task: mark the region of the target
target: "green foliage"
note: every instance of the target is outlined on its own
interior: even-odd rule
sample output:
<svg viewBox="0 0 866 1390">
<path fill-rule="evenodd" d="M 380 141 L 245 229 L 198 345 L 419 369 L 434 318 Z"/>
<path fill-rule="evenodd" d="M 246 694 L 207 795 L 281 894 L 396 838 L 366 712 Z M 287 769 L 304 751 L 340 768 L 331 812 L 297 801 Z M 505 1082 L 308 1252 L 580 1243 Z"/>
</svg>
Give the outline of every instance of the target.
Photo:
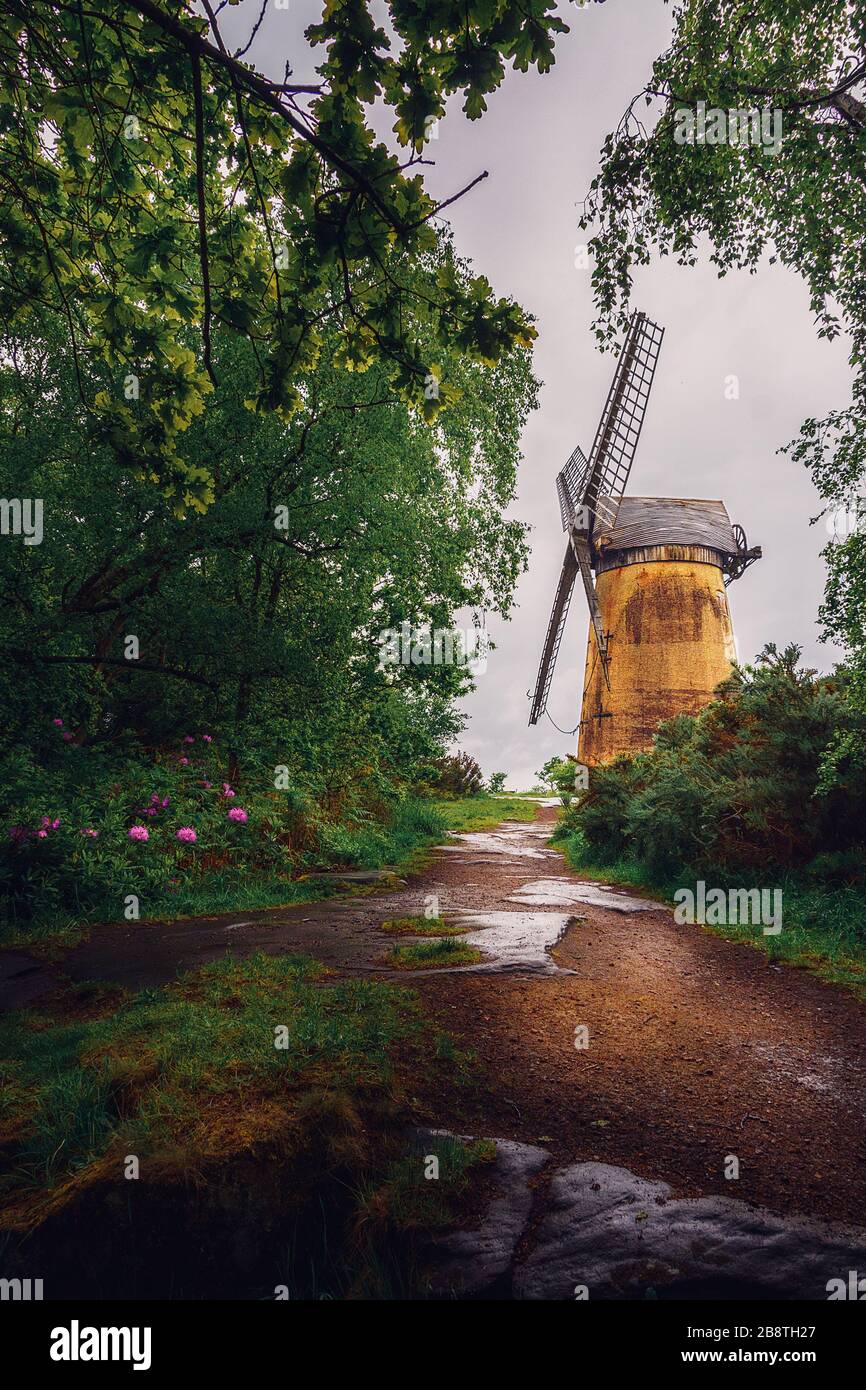
<svg viewBox="0 0 866 1390">
<path fill-rule="evenodd" d="M 574 803 L 565 825 L 579 832 L 592 857 L 600 863 L 631 858 L 648 869 L 651 882 L 687 870 L 725 875 L 802 871 L 830 852 L 849 851 L 863 874 L 866 786 L 840 761 L 832 785 L 822 773 L 825 752 L 843 735 L 863 729 L 863 722 L 847 697 L 844 677 L 822 678 L 798 666 L 799 649 L 791 647 L 780 653 L 770 644 L 753 667 L 738 668 L 718 690 L 718 699 L 693 718 L 682 716 L 661 725 L 653 751 L 592 769 L 589 791 Z"/>
<path fill-rule="evenodd" d="M 432 767 L 430 777 L 431 783 L 439 793 L 459 797 L 469 797 L 480 794 L 484 788 L 483 774 L 477 761 L 468 754 L 462 753 L 448 755 L 438 760 Z"/>
<path fill-rule="evenodd" d="M 555 832 L 571 865 L 585 875 L 659 892 L 667 898 L 699 879 L 722 889 L 771 884 L 783 892 L 784 928 L 779 936 L 766 936 L 751 923 L 712 928 L 728 938 L 745 941 L 777 959 L 809 968 L 866 996 L 866 784 L 843 750 L 847 740 L 863 738 L 864 718 L 852 702 L 845 672 L 826 678 L 799 667 L 795 646 L 780 653 L 769 645 L 753 667 L 738 669 L 717 691 L 718 698 L 693 718 L 680 717 L 661 725 L 653 751 L 591 769 L 589 790 L 567 810 Z M 833 764 L 827 762 L 827 749 L 836 750 Z"/>
<path fill-rule="evenodd" d="M 305 408 L 293 421 L 255 417 L 243 405 L 256 369 L 255 355 L 243 341 L 214 347 L 223 380 L 186 434 L 189 453 L 214 469 L 214 500 L 206 512 L 177 517 L 158 480 L 119 480 L 111 449 L 92 449 L 60 327 L 48 317 L 37 334 L 23 329 L 1 336 L 0 493 L 44 498 L 45 536 L 41 546 L 25 546 L 13 537 L 0 548 L 0 688 L 5 714 L 0 743 L 6 773 L 0 785 L 0 868 L 17 912 L 118 910 L 126 893 L 141 892 L 150 912 L 182 903 L 194 911 L 206 876 L 220 904 L 247 864 L 268 887 L 269 902 L 281 877 L 314 861 L 369 865 L 404 859 L 406 851 L 436 835 L 428 812 L 405 807 L 406 793 L 461 728 L 455 699 L 471 687 L 471 671 L 459 664 L 382 666 L 381 633 L 405 623 L 448 628 L 466 605 L 507 611 L 527 550 L 522 526 L 501 515 L 514 491 L 521 428 L 536 392 L 526 351 L 516 348 L 494 368 L 448 358 L 461 397 L 435 427 L 419 425 L 376 365 L 361 379 L 334 364 L 339 345 L 326 329 L 320 365 L 304 378 Z M 127 832 L 154 793 L 170 796 L 172 833 L 189 824 L 198 834 L 196 846 L 129 844 Z M 215 810 L 222 781 L 230 781 L 251 816 L 247 826 L 227 827 Z M 419 285 L 435 279 L 445 244 L 415 274 Z M 180 764 L 188 735 L 197 739 L 188 770 Z M 62 824 L 35 842 L 45 817 Z"/>
<path fill-rule="evenodd" d="M 859 0 L 773 0 L 675 0 L 672 43 L 654 64 L 651 76 L 603 147 L 601 170 L 590 186 L 582 225 L 596 228 L 591 243 L 598 338 L 607 342 L 626 321 L 634 267 L 647 264 L 654 249 L 690 266 L 706 251 L 721 276 L 736 267 L 753 271 L 766 253 L 805 279 L 820 338 L 850 333 L 854 374 L 852 402 L 820 420 L 807 419 L 788 452 L 809 468 L 825 508 L 830 511 L 863 492 L 866 451 L 866 265 L 863 254 L 863 164 L 866 151 L 866 108 L 862 100 L 866 69 L 866 4 Z M 863 713 L 866 709 L 866 538 L 862 531 L 826 548 L 829 578 L 822 615 L 827 635 L 842 644 L 850 656 L 851 697 Z M 781 143 L 772 151 L 760 143 L 677 143 L 677 111 L 694 109 L 700 100 L 710 109 L 781 111 Z M 866 745 L 858 733 L 838 745 L 839 756 L 866 770 Z M 643 96 L 658 118 L 653 123 L 644 109 Z"/>
<path fill-rule="evenodd" d="M 572 761 L 552 756 L 536 774 L 542 787 L 561 796 L 564 805 L 569 806 L 575 783 L 575 765 Z"/>
<path fill-rule="evenodd" d="M 490 777 L 487 786 L 487 791 L 494 796 L 500 794 L 504 791 L 507 778 L 507 773 L 501 772 L 495 772 Z"/>
<path fill-rule="evenodd" d="M 174 516 L 209 508 L 217 490 L 215 469 L 192 454 L 186 436 L 228 368 L 217 360 L 226 347 L 255 346 L 256 370 L 245 397 L 249 408 L 287 421 L 305 408 L 304 378 L 319 362 L 327 332 L 335 338 L 335 362 L 348 371 L 364 374 L 374 363 L 423 420 L 432 420 L 459 390 L 438 365 L 452 352 L 492 366 L 517 343 L 529 344 L 535 331 L 517 304 L 495 296 L 483 275 L 464 280 L 447 257 L 429 295 L 411 281 L 416 261 L 435 247 L 435 204 L 425 191 L 417 156 L 448 95 L 462 91 L 470 118 L 480 115 L 506 67 L 549 69 L 554 35 L 566 29 L 545 0 L 531 0 L 519 10 L 498 0 L 449 7 L 393 3 L 386 8 L 393 40 L 373 20 L 367 3 L 328 4 L 306 39 L 323 50 L 317 85 L 294 91 L 267 80 L 227 50 L 212 6 L 203 18 L 191 0 L 167 7 L 153 0 L 81 6 L 54 0 L 3 0 L 0 36 L 0 321 L 28 331 L 46 310 L 60 317 L 91 444 L 109 451 L 117 477 L 158 484 Z M 410 149 L 406 163 L 374 138 L 369 109 L 374 102 L 395 112 L 397 141 Z M 249 3 L 250 30 L 261 6 Z M 106 379 L 94 390 L 97 365 Z"/>
</svg>

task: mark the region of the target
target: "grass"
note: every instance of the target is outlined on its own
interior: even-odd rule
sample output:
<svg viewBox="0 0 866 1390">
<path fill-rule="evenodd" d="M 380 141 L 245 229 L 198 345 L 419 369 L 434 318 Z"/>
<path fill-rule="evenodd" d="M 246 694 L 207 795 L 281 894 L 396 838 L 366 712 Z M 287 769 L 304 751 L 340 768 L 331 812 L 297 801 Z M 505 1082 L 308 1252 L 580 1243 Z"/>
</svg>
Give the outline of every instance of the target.
<svg viewBox="0 0 866 1390">
<path fill-rule="evenodd" d="M 325 882 L 315 877 L 314 868 L 368 868 L 393 867 L 396 875 L 412 869 L 426 848 L 444 839 L 448 825 L 436 802 L 410 798 L 399 805 L 390 823 L 363 822 L 352 826 L 332 825 L 320 828 L 319 865 L 303 863 L 293 868 L 289 860 L 279 873 L 243 863 L 180 877 L 172 884 L 168 874 L 159 887 L 141 894 L 140 922 L 214 915 L 224 912 L 287 907 L 364 889 Z M 0 949 L 22 949 L 49 959 L 60 959 L 86 935 L 89 927 L 98 923 L 128 924 L 118 907 L 125 895 L 113 889 L 97 901 L 77 908 L 55 903 L 40 909 L 33 917 L 12 918 L 0 924 Z"/>
<path fill-rule="evenodd" d="M 206 881 L 193 881 L 179 885 L 177 891 L 165 890 L 147 911 L 143 902 L 140 922 L 151 922 L 166 919 L 172 921 L 233 911 L 237 912 L 284 907 L 317 901 L 346 892 L 337 884 L 273 878 L 217 870 L 209 872 Z M 84 912 L 54 911 L 42 914 L 28 921 L 6 924 L 0 930 L 0 949 L 26 949 L 29 954 L 48 960 L 59 960 L 87 936 L 90 927 L 102 923 L 129 925 L 125 918 L 112 918 L 104 904 Z"/>
<path fill-rule="evenodd" d="M 307 957 L 254 955 L 239 962 L 228 956 L 164 989 L 144 991 L 117 1004 L 108 997 L 105 1012 L 80 1007 L 93 997 L 94 986 L 65 992 L 42 1010 L 9 1015 L 0 1022 L 0 1072 L 6 1096 L 5 1132 L 16 1148 L 14 1164 L 2 1177 L 6 1187 L 53 1185 L 98 1159 L 115 1143 L 139 1155 L 188 1150 L 203 1159 L 223 1142 L 220 1117 L 251 1102 L 286 1098 L 314 1071 L 338 1087 L 386 1086 L 392 1075 L 389 1047 L 405 1041 L 417 1024 L 417 1010 L 404 991 L 355 979 L 324 987 L 325 968 Z M 285 1029 L 275 1046 L 275 1028 Z"/>
<path fill-rule="evenodd" d="M 436 806 L 447 828 L 455 833 L 488 830 L 507 820 L 525 821 L 530 818 L 525 798 L 515 795 L 493 797 L 483 794 L 475 797 L 438 801 Z"/>
<path fill-rule="evenodd" d="M 455 924 L 448 924 L 441 917 L 427 918 L 423 916 L 408 916 L 406 917 L 386 920 L 380 927 L 383 932 L 400 936 L 430 936 L 443 937 L 460 935 L 469 929 Z"/>
<path fill-rule="evenodd" d="M 862 886 L 811 881 L 804 875 L 787 875 L 768 885 L 783 890 L 783 929 L 778 936 L 765 936 L 760 925 L 704 925 L 700 928 L 726 939 L 752 946 L 768 955 L 774 961 L 809 970 L 830 982 L 851 990 L 862 999 L 866 999 L 866 891 Z M 638 860 L 623 858 L 606 864 L 593 858 L 579 833 L 556 837 L 569 865 L 587 877 L 632 888 L 672 905 L 676 889 L 693 885 L 698 877 L 719 888 L 749 886 L 731 882 L 722 874 L 714 877 L 709 869 L 698 874 L 684 870 L 675 879 L 659 880 Z"/>
<path fill-rule="evenodd" d="M 174 1297 L 272 1296 L 278 1266 L 292 1297 L 348 1297 L 362 1285 L 371 1297 L 408 1296 L 417 1280 L 415 1238 L 453 1218 L 471 1185 L 471 1170 L 490 1154 L 455 1142 L 443 1157 L 444 1182 L 425 1181 L 423 1157 L 406 1150 L 409 1127 L 426 1116 L 413 1098 L 420 1082 L 447 1096 L 466 1079 L 469 1061 L 442 1032 L 432 1034 L 413 993 L 401 986 L 366 980 L 331 981 L 325 967 L 309 958 L 255 955 L 240 961 L 226 956 L 164 988 L 130 993 L 98 982 L 67 986 L 36 1007 L 0 1019 L 0 1077 L 5 1101 L 0 1129 L 0 1245 L 6 1233 L 3 1275 L 15 1276 L 8 1260 L 35 1261 L 52 1275 L 54 1288 L 83 1288 L 113 1297 L 152 1295 L 171 1281 Z M 233 1264 L 238 1235 L 252 1223 L 256 1232 L 254 1269 L 239 1271 Z M 125 1156 L 137 1155 L 143 1182 L 126 1186 Z M 136 1236 L 127 1225 L 130 1195 L 137 1214 Z M 83 1252 L 69 1232 L 92 1231 Z M 72 1261 L 64 1287 L 63 1260 Z"/>
<path fill-rule="evenodd" d="M 404 945 L 395 946 L 383 960 L 392 969 L 409 971 L 440 968 L 453 966 L 478 964 L 484 959 L 481 952 L 465 943 L 445 938 L 433 941 L 425 941 Z"/>
</svg>

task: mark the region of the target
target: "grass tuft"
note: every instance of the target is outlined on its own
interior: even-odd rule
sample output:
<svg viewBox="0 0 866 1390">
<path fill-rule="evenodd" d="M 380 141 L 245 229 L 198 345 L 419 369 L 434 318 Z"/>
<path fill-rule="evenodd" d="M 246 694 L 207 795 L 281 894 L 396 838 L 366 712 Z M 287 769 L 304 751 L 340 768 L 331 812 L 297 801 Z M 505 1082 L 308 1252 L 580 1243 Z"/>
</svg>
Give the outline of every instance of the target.
<svg viewBox="0 0 866 1390">
<path fill-rule="evenodd" d="M 467 927 L 446 923 L 442 917 L 427 918 L 420 915 L 387 920 L 381 924 L 381 931 L 400 936 L 429 936 L 442 937 L 459 935 L 467 931 Z"/>
<path fill-rule="evenodd" d="M 395 946 L 385 958 L 385 963 L 393 969 L 410 971 L 453 966 L 478 964 L 484 959 L 481 952 L 465 943 L 448 939 L 439 939 Z"/>
</svg>

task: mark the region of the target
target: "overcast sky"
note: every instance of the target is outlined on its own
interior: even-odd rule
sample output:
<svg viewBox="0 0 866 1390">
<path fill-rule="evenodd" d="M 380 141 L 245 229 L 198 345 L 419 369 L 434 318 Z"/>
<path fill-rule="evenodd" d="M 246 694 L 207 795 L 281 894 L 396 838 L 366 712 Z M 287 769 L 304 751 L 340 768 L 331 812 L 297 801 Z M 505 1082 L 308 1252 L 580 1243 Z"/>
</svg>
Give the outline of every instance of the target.
<svg viewBox="0 0 866 1390">
<path fill-rule="evenodd" d="M 597 168 L 599 148 L 669 40 L 671 11 L 661 0 L 610 0 L 583 9 L 567 2 L 559 9 L 572 31 L 558 40 L 555 66 L 547 75 L 509 73 L 480 121 L 468 122 L 454 97 L 427 151 L 437 165 L 425 171 L 428 190 L 440 199 L 451 195 L 485 168 L 491 176 L 448 210 L 458 251 L 490 279 L 497 293 L 513 296 L 537 318 L 536 373 L 543 382 L 539 408 L 525 431 L 519 491 L 513 514 L 532 525 L 530 569 L 520 582 L 512 620 L 487 622 L 497 646 L 465 707 L 470 720 L 460 745 L 478 758 L 484 772 L 506 771 L 512 788 L 527 787 L 546 758 L 573 750 L 577 739 L 561 736 L 547 720 L 528 728 L 529 701 L 564 549 L 555 490 L 555 476 L 577 442 L 588 452 L 616 360 L 594 348 L 590 272 L 574 268 L 579 205 Z M 708 265 L 690 270 L 661 259 L 636 274 L 634 302 L 667 330 L 629 491 L 645 495 L 720 498 L 765 556 L 728 590 L 740 657 L 749 661 L 767 641 L 799 643 L 808 662 L 826 670 L 839 654 L 818 640 L 817 610 L 823 592 L 825 525 L 808 526 L 820 506 L 806 470 L 775 451 L 796 435 L 802 420 L 845 404 L 851 389 L 846 344 L 818 341 L 803 282 L 777 265 L 718 280 Z M 281 77 L 286 57 L 292 61 L 295 82 L 313 80 L 317 51 L 310 52 L 301 34 L 322 8 L 313 0 L 289 0 L 289 9 L 276 10 L 273 0 L 248 58 L 271 77 Z M 588 616 L 582 594 L 575 592 L 549 701 L 550 716 L 568 731 L 578 723 Z M 221 14 L 224 35 L 245 41 L 258 0 Z M 725 380 L 738 376 L 740 399 L 725 399 Z"/>
</svg>

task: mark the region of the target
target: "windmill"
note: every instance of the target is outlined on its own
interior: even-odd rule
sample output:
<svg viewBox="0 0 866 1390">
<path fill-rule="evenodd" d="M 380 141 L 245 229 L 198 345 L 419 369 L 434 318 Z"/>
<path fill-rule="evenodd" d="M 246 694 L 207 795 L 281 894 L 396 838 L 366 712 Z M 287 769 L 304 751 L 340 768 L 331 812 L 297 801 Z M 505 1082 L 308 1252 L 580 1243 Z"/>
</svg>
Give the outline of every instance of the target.
<svg viewBox="0 0 866 1390">
<path fill-rule="evenodd" d="M 640 311 L 632 316 L 588 460 L 578 445 L 556 479 L 562 525 L 568 540 L 538 672 L 529 721 L 533 726 L 544 713 L 576 578 L 580 572 L 590 615 L 578 758 L 590 765 L 649 747 L 659 722 L 680 713 L 694 713 L 712 699 L 716 685 L 728 675 L 736 653 L 725 587 L 761 556 L 760 546 L 749 549 L 742 526 L 732 526 L 723 502 L 704 499 L 652 498 L 625 495 L 643 424 L 664 333 Z"/>
</svg>

